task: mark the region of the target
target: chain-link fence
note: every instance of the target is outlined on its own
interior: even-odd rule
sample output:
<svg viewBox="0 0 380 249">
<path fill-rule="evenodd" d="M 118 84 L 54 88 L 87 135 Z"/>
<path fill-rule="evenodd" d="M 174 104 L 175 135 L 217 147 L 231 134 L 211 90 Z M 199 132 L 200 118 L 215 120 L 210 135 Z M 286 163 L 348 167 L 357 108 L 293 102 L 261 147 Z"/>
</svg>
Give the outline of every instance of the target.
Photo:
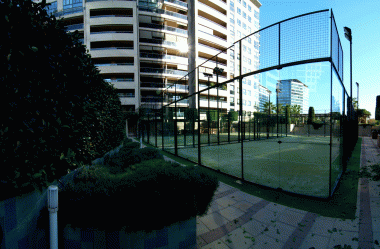
<svg viewBox="0 0 380 249">
<path fill-rule="evenodd" d="M 331 197 L 345 168 L 346 163 L 357 140 L 358 131 L 356 114 L 343 83 L 343 52 L 332 11 L 323 10 L 302 15 L 285 20 L 259 30 L 237 41 L 226 50 L 219 53 L 199 66 L 182 79 L 167 85 L 166 90 L 162 92 L 160 105 L 144 106 L 144 110 L 140 123 L 143 140 L 157 147 L 198 164 L 224 173 L 239 179 L 294 193 L 323 198 Z M 189 93 L 189 86 L 195 87 L 196 93 Z"/>
</svg>

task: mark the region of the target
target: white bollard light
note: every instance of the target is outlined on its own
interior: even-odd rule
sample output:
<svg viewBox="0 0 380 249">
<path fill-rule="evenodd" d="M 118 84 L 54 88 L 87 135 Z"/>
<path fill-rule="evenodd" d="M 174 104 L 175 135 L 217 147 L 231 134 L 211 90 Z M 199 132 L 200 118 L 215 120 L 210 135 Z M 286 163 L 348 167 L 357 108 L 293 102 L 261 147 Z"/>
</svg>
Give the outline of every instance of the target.
<svg viewBox="0 0 380 249">
<path fill-rule="evenodd" d="M 58 187 L 53 185 L 48 187 L 48 208 L 49 212 L 50 230 L 50 248 L 53 249 L 58 249 L 58 232 L 57 221 L 58 201 Z"/>
</svg>

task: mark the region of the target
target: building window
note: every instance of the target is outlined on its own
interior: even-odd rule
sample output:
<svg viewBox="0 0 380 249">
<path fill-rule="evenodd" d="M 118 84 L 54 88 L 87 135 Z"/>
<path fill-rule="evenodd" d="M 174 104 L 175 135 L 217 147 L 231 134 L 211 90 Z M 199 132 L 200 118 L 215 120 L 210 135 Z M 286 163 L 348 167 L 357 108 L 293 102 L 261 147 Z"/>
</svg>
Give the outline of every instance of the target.
<svg viewBox="0 0 380 249">
<path fill-rule="evenodd" d="M 64 0 L 63 3 L 63 9 L 68 9 L 77 7 L 81 7 L 82 5 L 82 0 Z"/>
<path fill-rule="evenodd" d="M 257 19 L 259 19 L 259 12 L 255 10 L 254 13 L 254 17 Z"/>
<path fill-rule="evenodd" d="M 254 48 L 258 50 L 259 48 L 259 43 L 256 41 L 254 41 Z"/>
<path fill-rule="evenodd" d="M 243 10 L 243 18 L 246 18 L 246 14 Z"/>
<path fill-rule="evenodd" d="M 248 54 L 251 54 L 251 48 L 248 48 Z"/>
<path fill-rule="evenodd" d="M 243 68 L 243 72 L 244 74 L 247 73 L 247 69 L 244 67 Z"/>
<path fill-rule="evenodd" d="M 53 2 L 49 3 L 52 5 L 46 7 L 47 12 L 49 15 L 57 11 L 57 2 Z"/>
<path fill-rule="evenodd" d="M 243 89 L 243 95 L 246 95 L 246 89 Z"/>
<path fill-rule="evenodd" d="M 239 87 L 237 87 L 237 93 L 239 93 Z"/>
<path fill-rule="evenodd" d="M 248 9 L 251 13 L 251 6 L 248 6 Z"/>
<path fill-rule="evenodd" d="M 239 31 L 237 31 L 238 39 L 241 39 L 241 32 Z"/>
<path fill-rule="evenodd" d="M 230 10 L 233 11 L 234 11 L 234 2 L 232 1 L 230 1 Z"/>
<path fill-rule="evenodd" d="M 248 96 L 251 96 L 251 90 L 248 90 Z"/>
<path fill-rule="evenodd" d="M 233 30 L 230 30 L 230 34 L 233 38 L 235 34 Z"/>
<path fill-rule="evenodd" d="M 241 26 L 241 22 L 238 18 L 237 20 L 237 24 L 240 26 Z"/>
<path fill-rule="evenodd" d="M 243 47 L 243 52 L 246 52 L 247 48 L 244 44 Z"/>
<path fill-rule="evenodd" d="M 241 3 L 241 0 L 238 0 L 239 3 Z"/>
<path fill-rule="evenodd" d="M 251 44 L 251 39 L 252 38 L 248 37 L 248 43 Z"/>
<path fill-rule="evenodd" d="M 243 100 L 243 105 L 246 106 L 246 100 Z"/>
<path fill-rule="evenodd" d="M 248 101 L 248 106 L 251 106 L 251 101 Z"/>
<path fill-rule="evenodd" d="M 233 24 L 234 24 L 234 19 L 230 18 L 230 23 Z"/>
<path fill-rule="evenodd" d="M 243 1 L 243 6 L 246 7 L 246 3 L 247 2 Z"/>
<path fill-rule="evenodd" d="M 248 58 L 248 64 L 251 65 L 251 59 Z"/>
<path fill-rule="evenodd" d="M 243 84 L 246 84 L 246 79 L 245 77 L 242 81 Z M 244 94 L 244 90 L 243 88 L 243 92 Z"/>
<path fill-rule="evenodd" d="M 241 15 L 241 10 L 238 6 L 237 9 L 237 13 Z"/>
<path fill-rule="evenodd" d="M 243 21 L 243 29 L 247 30 L 246 29 L 246 25 Z"/>
<path fill-rule="evenodd" d="M 251 34 L 251 29 L 248 25 L 248 33 Z"/>
<path fill-rule="evenodd" d="M 251 24 L 251 18 L 252 17 L 248 16 L 248 20 Z"/>
<path fill-rule="evenodd" d="M 251 81 L 252 80 L 248 79 L 248 85 L 251 86 Z"/>
</svg>

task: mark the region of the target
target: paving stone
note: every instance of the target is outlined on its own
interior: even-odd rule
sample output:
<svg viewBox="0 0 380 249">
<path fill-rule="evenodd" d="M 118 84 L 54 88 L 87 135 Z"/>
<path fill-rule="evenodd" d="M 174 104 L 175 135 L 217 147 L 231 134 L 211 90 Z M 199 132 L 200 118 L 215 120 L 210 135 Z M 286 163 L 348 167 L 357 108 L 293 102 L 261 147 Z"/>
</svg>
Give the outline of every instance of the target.
<svg viewBox="0 0 380 249">
<path fill-rule="evenodd" d="M 287 206 L 283 206 L 283 205 L 271 202 L 271 203 L 268 204 L 265 208 L 272 211 L 279 213 L 283 211 L 288 208 Z"/>
<path fill-rule="evenodd" d="M 315 234 L 309 233 L 305 238 L 302 243 L 299 249 L 308 249 L 312 247 L 316 248 L 317 249 L 327 248 L 330 238 L 328 237 Z"/>
<path fill-rule="evenodd" d="M 223 207 L 228 207 L 229 205 L 231 206 L 238 202 L 237 201 L 232 199 L 228 197 L 224 197 L 213 201 L 213 203 L 215 203 Z"/>
<path fill-rule="evenodd" d="M 244 215 L 244 212 L 237 208 L 232 206 L 231 206 L 219 211 L 220 214 L 224 217 L 230 221 L 232 221 L 238 218 L 243 215 Z"/>
<path fill-rule="evenodd" d="M 253 204 L 249 202 L 245 201 L 240 201 L 233 205 L 234 207 L 238 208 L 244 212 L 245 212 L 250 208 L 254 205 Z"/>
<path fill-rule="evenodd" d="M 371 212 L 371 217 L 374 218 L 380 217 L 380 202 L 379 198 L 371 198 L 370 202 Z"/>
<path fill-rule="evenodd" d="M 266 235 L 262 234 L 256 237 L 255 236 L 255 240 L 254 245 L 249 249 L 281 249 L 283 248 L 285 243 L 277 239 L 277 240 L 270 237 Z"/>
<path fill-rule="evenodd" d="M 288 206 L 286 210 L 298 213 L 305 214 L 307 213 L 307 211 L 302 210 L 289 207 Z"/>
<path fill-rule="evenodd" d="M 277 239 L 284 242 L 285 243 L 292 234 L 293 232 L 296 228 L 292 226 L 278 222 L 275 221 L 267 227 L 268 229 L 268 231 L 266 231 L 265 232 L 266 228 L 263 233 L 266 235 L 275 239 Z"/>
<path fill-rule="evenodd" d="M 220 239 L 218 239 L 213 242 L 202 247 L 200 248 L 203 249 L 229 249 L 229 247 Z"/>
<path fill-rule="evenodd" d="M 342 247 L 346 244 L 346 245 L 350 245 L 353 248 L 358 248 L 359 241 L 351 239 L 355 238 L 359 239 L 357 233 L 355 232 L 351 232 L 343 231 L 341 232 L 334 232 L 331 236 L 328 248 L 334 248 L 334 246 L 339 245 L 343 246 Z"/>
<path fill-rule="evenodd" d="M 200 219 L 199 221 L 197 217 L 197 224 L 196 227 L 197 225 L 196 230 L 197 228 L 196 233 L 197 237 L 198 236 L 205 233 L 210 231 L 210 229 L 209 229 L 205 226 L 201 220 Z"/>
<path fill-rule="evenodd" d="M 280 215 L 278 219 L 278 221 L 280 221 L 289 225 L 291 225 L 297 227 L 298 225 L 303 219 L 306 214 L 305 212 L 304 214 L 293 212 L 294 211 L 284 210 Z"/>
<path fill-rule="evenodd" d="M 380 218 L 378 217 L 376 218 L 372 218 L 372 231 L 375 232 L 380 232 Z"/>
<path fill-rule="evenodd" d="M 240 228 L 237 229 L 229 233 L 220 239 L 230 248 L 234 248 L 245 249 L 250 248 L 253 244 L 253 242 L 251 238 L 253 237 L 251 234 L 247 233 L 243 233 L 243 230 Z"/>
<path fill-rule="evenodd" d="M 335 228 L 339 230 L 350 231 L 358 232 L 359 230 L 359 219 L 351 220 L 345 220 L 337 219 L 334 225 Z"/>
<path fill-rule="evenodd" d="M 275 220 L 279 217 L 278 216 L 277 214 L 276 216 L 274 212 L 269 210 L 262 209 L 252 216 L 252 218 L 256 220 L 266 224 L 268 225 L 271 221 L 271 220 Z"/>
<path fill-rule="evenodd" d="M 259 235 L 267 226 L 267 225 L 258 221 L 254 220 L 250 220 L 250 221 L 243 225 L 241 227 L 242 230 L 247 232 L 252 235 L 255 236 Z"/>
<path fill-rule="evenodd" d="M 209 229 L 212 230 L 217 228 L 223 225 L 228 223 L 229 221 L 225 218 L 219 213 L 218 212 L 214 212 L 214 213 L 200 217 L 200 219 L 205 226 Z"/>
<path fill-rule="evenodd" d="M 313 233 L 319 235 L 321 235 L 329 237 L 332 234 L 328 232 L 328 230 L 332 230 L 334 227 L 334 226 L 336 219 L 324 217 L 319 216 L 321 217 L 317 217 L 314 223 L 309 232 L 309 233 Z"/>
<path fill-rule="evenodd" d="M 241 191 L 239 191 L 230 195 L 230 196 L 234 196 L 234 200 L 235 199 L 238 201 L 243 201 L 243 200 L 251 203 L 254 204 L 258 203 L 263 200 L 263 199 L 249 194 Z"/>
<path fill-rule="evenodd" d="M 206 214 L 210 214 L 214 212 L 218 212 L 218 211 L 223 209 L 226 207 L 221 206 L 214 202 L 212 202 Z"/>
</svg>

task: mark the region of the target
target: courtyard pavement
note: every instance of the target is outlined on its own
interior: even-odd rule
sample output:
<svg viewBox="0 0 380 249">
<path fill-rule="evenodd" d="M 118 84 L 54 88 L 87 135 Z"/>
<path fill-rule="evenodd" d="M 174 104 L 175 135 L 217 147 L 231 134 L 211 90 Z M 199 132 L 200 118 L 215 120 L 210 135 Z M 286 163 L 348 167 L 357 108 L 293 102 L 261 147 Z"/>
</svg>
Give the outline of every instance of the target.
<svg viewBox="0 0 380 249">
<path fill-rule="evenodd" d="M 308 249 L 333 248 L 337 245 L 349 245 L 354 249 L 380 248 L 380 181 L 374 182 L 366 178 L 360 178 L 358 186 L 356 220 L 345 220 L 321 216 L 317 214 L 277 204 L 243 192 L 238 189 L 221 182 L 215 194 L 207 214 L 202 217 L 197 217 L 197 249 L 215 248 L 222 249 L 244 249 L 248 248 L 271 249 Z M 363 137 L 361 152 L 361 167 L 380 163 L 380 149 L 376 145 L 376 140 L 369 137 Z"/>
</svg>

